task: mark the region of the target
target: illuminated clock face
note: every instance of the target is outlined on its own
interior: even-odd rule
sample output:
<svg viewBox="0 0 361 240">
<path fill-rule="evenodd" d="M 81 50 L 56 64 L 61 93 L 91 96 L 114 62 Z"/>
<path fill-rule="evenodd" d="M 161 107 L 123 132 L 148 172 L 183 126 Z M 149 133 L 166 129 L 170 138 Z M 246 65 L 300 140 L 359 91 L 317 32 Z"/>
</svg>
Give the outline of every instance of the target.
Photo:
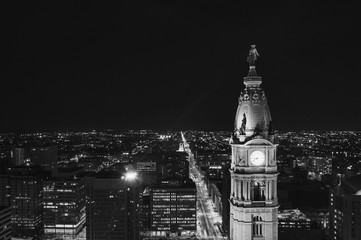
<svg viewBox="0 0 361 240">
<path fill-rule="evenodd" d="M 265 156 L 263 152 L 258 150 L 254 151 L 253 151 L 250 156 L 250 160 L 253 165 L 259 166 L 263 164 L 265 160 Z"/>
</svg>

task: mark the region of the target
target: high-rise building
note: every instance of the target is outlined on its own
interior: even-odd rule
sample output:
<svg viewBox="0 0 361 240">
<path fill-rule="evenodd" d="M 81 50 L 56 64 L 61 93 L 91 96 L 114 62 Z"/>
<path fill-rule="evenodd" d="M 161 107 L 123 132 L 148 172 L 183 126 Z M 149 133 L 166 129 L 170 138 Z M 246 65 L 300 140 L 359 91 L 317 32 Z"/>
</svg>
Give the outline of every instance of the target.
<svg viewBox="0 0 361 240">
<path fill-rule="evenodd" d="M 4 173 L 5 174 L 0 174 L 0 206 L 10 206 L 11 204 L 11 200 L 10 181 L 10 177 L 8 174 Z"/>
<path fill-rule="evenodd" d="M 242 91 L 238 100 L 239 103 L 235 119 L 235 128 L 230 140 L 232 155 L 230 171 L 231 177 L 230 212 L 230 231 L 229 236 L 231 240 L 247 240 L 256 239 L 273 240 L 278 239 L 278 225 L 277 218 L 278 210 L 277 185 L 276 144 L 274 144 L 274 136 L 271 124 L 271 117 L 267 102 L 266 96 L 261 87 L 262 78 L 257 75 L 255 65 L 258 55 L 255 45 L 252 45 L 248 55 L 249 69 L 249 73 L 244 79 L 245 89 Z"/>
<path fill-rule="evenodd" d="M 11 228 L 11 214 L 12 212 L 11 207 L 0 207 L 0 239 L 3 240 L 10 240 L 12 231 Z"/>
<path fill-rule="evenodd" d="M 25 161 L 25 149 L 21 147 L 13 147 L 11 152 L 12 158 L 12 165 L 17 166 L 23 165 Z"/>
<path fill-rule="evenodd" d="M 32 165 L 44 166 L 45 170 L 51 171 L 53 175 L 56 174 L 57 170 L 58 153 L 58 149 L 57 146 L 47 146 L 45 147 L 32 147 L 30 150 L 30 160 Z"/>
<path fill-rule="evenodd" d="M 139 224 L 137 211 L 136 207 L 138 195 L 135 188 L 134 189 L 135 184 L 126 180 L 119 172 L 103 170 L 94 176 L 86 178 L 86 190 L 87 194 L 86 205 L 86 236 L 87 240 L 93 240 L 104 239 L 113 240 L 121 239 L 130 240 L 137 239 L 139 234 L 138 227 Z"/>
<path fill-rule="evenodd" d="M 165 161 L 164 166 L 165 168 L 163 172 L 164 172 L 164 177 L 171 179 L 189 179 L 189 163 L 187 160 L 187 154 L 184 152 L 175 152 L 173 153 L 169 153 L 165 154 Z"/>
<path fill-rule="evenodd" d="M 197 222 L 196 205 L 197 201 L 196 194 L 196 187 L 193 181 L 185 180 L 163 180 L 160 186 L 152 188 L 151 193 L 151 237 L 162 237 L 191 236 L 195 235 L 197 228 Z"/>
<path fill-rule="evenodd" d="M 331 239 L 337 240 L 356 239 L 361 239 L 361 175 L 355 175 L 357 176 L 349 177 L 344 179 L 340 179 L 337 185 L 332 189 L 330 189 L 330 218 L 329 222 Z"/>
<path fill-rule="evenodd" d="M 149 232 L 151 228 L 151 189 L 147 186 L 142 192 L 140 196 L 139 203 L 139 228 L 141 236 L 144 236 L 149 235 Z"/>
<path fill-rule="evenodd" d="M 43 224 L 42 219 L 43 207 L 42 209 L 43 199 L 42 183 L 45 175 L 41 168 L 35 167 L 27 167 L 14 167 L 10 169 L 10 191 L 12 211 L 12 226 L 13 236 L 33 236 L 41 234 Z"/>
<path fill-rule="evenodd" d="M 43 217 L 44 227 L 44 234 L 49 235 L 74 237 L 85 227 L 85 183 L 83 177 L 76 175 L 72 175 L 72 176 L 60 178 L 55 178 L 44 181 L 43 185 L 44 193 L 44 213 Z"/>
<path fill-rule="evenodd" d="M 2 146 L 4 147 L 0 147 L 0 173 L 4 173 L 4 169 L 5 170 L 7 166 L 9 166 L 12 160 L 12 153 L 11 149 L 13 149 L 9 146 Z"/>
</svg>

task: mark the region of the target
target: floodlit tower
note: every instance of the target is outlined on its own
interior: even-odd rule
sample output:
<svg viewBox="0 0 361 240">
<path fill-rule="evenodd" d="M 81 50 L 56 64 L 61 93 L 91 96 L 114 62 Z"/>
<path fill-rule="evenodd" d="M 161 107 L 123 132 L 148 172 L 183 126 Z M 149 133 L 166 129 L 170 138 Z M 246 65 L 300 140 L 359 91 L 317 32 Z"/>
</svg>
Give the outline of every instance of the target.
<svg viewBox="0 0 361 240">
<path fill-rule="evenodd" d="M 257 75 L 255 63 L 259 55 L 254 44 L 252 45 L 247 60 L 249 63 L 249 73 L 244 79 L 245 88 L 240 94 L 238 107 L 235 120 L 235 128 L 230 140 L 232 152 L 232 157 L 230 170 L 231 178 L 230 211 L 230 231 L 229 235 L 231 240 L 249 240 L 253 239 L 272 240 L 278 239 L 278 226 L 277 218 L 278 210 L 277 187 L 277 177 L 276 152 L 277 144 L 274 144 L 274 135 L 271 124 L 271 117 L 265 94 L 260 86 L 262 82 L 262 78 Z"/>
</svg>

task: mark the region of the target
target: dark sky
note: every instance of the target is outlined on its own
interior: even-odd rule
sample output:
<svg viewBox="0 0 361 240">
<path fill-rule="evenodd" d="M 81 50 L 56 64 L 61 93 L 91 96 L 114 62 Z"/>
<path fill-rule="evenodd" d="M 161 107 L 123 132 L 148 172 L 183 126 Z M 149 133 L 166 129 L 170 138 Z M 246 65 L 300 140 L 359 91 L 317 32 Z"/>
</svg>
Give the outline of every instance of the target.
<svg viewBox="0 0 361 240">
<path fill-rule="evenodd" d="M 257 63 L 257 71 L 263 78 L 263 88 L 266 92 L 275 128 L 281 130 L 361 130 L 361 106 L 360 81 L 361 53 L 359 1 L 264 1 L 234 1 L 240 3 L 230 3 L 226 1 L 153 1 L 58 1 L 25 1 L 21 5 L 16 1 L 3 1 L 0 12 L 1 18 L 1 57 L 4 61 L 1 70 L 1 109 L 0 132 L 17 131 L 85 130 L 110 128 L 121 129 L 173 129 L 232 130 L 237 106 L 239 93 L 243 88 L 243 78 L 248 72 L 247 56 L 250 44 L 256 44 L 261 57 Z"/>
</svg>

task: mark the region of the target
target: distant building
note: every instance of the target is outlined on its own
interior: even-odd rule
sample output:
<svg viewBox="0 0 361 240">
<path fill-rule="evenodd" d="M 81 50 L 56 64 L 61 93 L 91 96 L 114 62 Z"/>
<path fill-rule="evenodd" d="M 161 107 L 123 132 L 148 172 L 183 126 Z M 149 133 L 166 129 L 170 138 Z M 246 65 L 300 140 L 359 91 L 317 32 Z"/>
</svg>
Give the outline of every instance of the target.
<svg viewBox="0 0 361 240">
<path fill-rule="evenodd" d="M 11 204 L 11 198 L 10 181 L 10 177 L 9 175 L 4 173 L 0 175 L 0 207 L 3 206 L 10 206 Z"/>
<path fill-rule="evenodd" d="M 44 227 L 44 234 L 49 235 L 74 237 L 85 227 L 85 197 L 86 199 L 84 178 L 74 175 L 62 178 L 55 178 L 44 181 L 44 213 L 43 217 Z"/>
<path fill-rule="evenodd" d="M 188 236 L 193 236 L 196 234 L 197 226 L 197 220 L 196 205 L 197 201 L 196 194 L 196 186 L 192 181 L 170 180 L 164 180 L 159 187 L 152 188 L 151 195 L 151 237 L 165 237 Z"/>
<path fill-rule="evenodd" d="M 44 166 L 45 170 L 51 171 L 53 175 L 56 174 L 57 170 L 58 153 L 58 149 L 57 146 L 48 146 L 46 147 L 32 147 L 30 150 L 30 160 L 32 165 L 40 166 Z"/>
<path fill-rule="evenodd" d="M 10 146 L 6 146 L 4 147 L 0 147 L 0 173 L 4 173 L 5 168 L 10 165 L 10 164 L 12 160 L 11 153 L 11 148 Z"/>
<path fill-rule="evenodd" d="M 199 158 L 201 158 L 203 163 L 201 164 L 203 165 L 202 169 L 204 169 L 206 173 L 204 179 L 206 185 L 209 190 L 210 188 L 212 183 L 217 184 L 222 184 L 225 172 L 227 174 L 228 174 L 230 165 L 230 157 L 228 153 L 221 152 L 217 152 L 217 153 L 206 154 L 202 156 L 203 155 L 199 155 Z M 229 194 L 228 197 L 229 199 Z"/>
<path fill-rule="evenodd" d="M 223 185 L 219 184 L 218 183 L 218 188 L 217 185 L 215 183 L 211 183 L 209 189 L 210 196 L 215 206 L 215 211 L 219 212 L 220 215 L 222 215 L 223 211 L 222 199 L 220 190 L 218 189 Z"/>
<path fill-rule="evenodd" d="M 225 169 L 224 172 L 222 182 L 221 198 L 222 204 L 222 229 L 228 234 L 230 231 L 230 224 L 229 226 L 230 220 L 230 205 L 229 198 L 231 191 L 231 178 L 230 173 L 228 169 Z"/>
<path fill-rule="evenodd" d="M 21 147 L 13 147 L 11 152 L 12 156 L 12 165 L 15 166 L 19 166 L 24 164 L 25 162 L 25 149 Z"/>
<path fill-rule="evenodd" d="M 147 187 L 143 191 L 140 196 L 139 205 L 139 226 L 140 234 L 143 236 L 148 236 L 151 228 L 151 189 Z"/>
<path fill-rule="evenodd" d="M 223 152 L 205 151 L 199 151 L 198 153 L 197 151 L 197 156 L 196 160 L 198 165 L 200 169 L 207 169 L 211 167 L 217 167 L 212 169 L 220 169 L 229 168 L 230 164 L 230 157 L 228 151 L 227 153 Z M 222 170 L 221 170 L 217 172 L 219 173 L 217 174 L 222 174 Z M 222 177 L 223 176 L 219 177 L 222 178 Z"/>
<path fill-rule="evenodd" d="M 177 152 L 175 153 L 169 153 L 165 154 L 165 160 L 164 165 L 165 169 L 164 170 L 165 174 L 163 174 L 166 178 L 171 179 L 189 179 L 189 160 L 188 162 L 187 157 L 188 155 L 184 152 Z"/>
<path fill-rule="evenodd" d="M 311 221 L 308 217 L 299 210 L 297 209 L 293 209 L 291 210 L 284 210 L 279 212 L 278 215 L 278 224 L 280 235 L 284 230 L 291 229 L 295 229 L 310 230 L 310 225 Z"/>
<path fill-rule="evenodd" d="M 354 176 L 340 180 L 334 188 L 330 190 L 330 220 L 329 222 L 331 239 L 337 240 L 356 239 L 361 239 L 361 175 Z"/>
<path fill-rule="evenodd" d="M 309 164 L 308 169 L 311 173 L 312 172 L 318 173 L 322 175 L 331 174 L 332 170 L 332 158 L 330 157 L 322 157 L 310 156 L 309 159 L 308 166 Z"/>
<path fill-rule="evenodd" d="M 329 209 L 311 209 L 307 211 L 303 211 L 306 215 L 311 221 L 311 229 L 329 229 Z"/>
<path fill-rule="evenodd" d="M 3 240 L 10 240 L 11 238 L 12 231 L 11 228 L 11 215 L 12 211 L 11 207 L 0 207 L 0 239 Z"/>
<path fill-rule="evenodd" d="M 133 184 L 125 181 L 119 172 L 109 171 L 102 171 L 91 177 L 86 177 L 86 189 L 87 193 L 86 208 L 86 234 L 87 240 L 97 240 L 101 239 L 116 240 L 121 239 L 132 240 L 138 239 L 138 226 L 139 228 L 138 216 L 136 207 L 138 194 L 134 188 Z"/>
<path fill-rule="evenodd" d="M 136 171 L 142 176 L 142 183 L 148 186 L 153 185 L 159 183 L 160 180 L 165 173 L 164 173 L 162 168 L 162 164 L 164 161 L 164 156 L 160 154 L 152 153 L 140 153 L 133 156 L 133 166 Z"/>
<path fill-rule="evenodd" d="M 14 167 L 10 169 L 10 191 L 12 211 L 12 220 L 13 236 L 35 236 L 41 233 L 43 224 L 42 220 L 43 208 L 43 192 L 42 185 L 44 177 L 46 176 L 42 169 L 37 167 L 27 167 Z"/>
</svg>

